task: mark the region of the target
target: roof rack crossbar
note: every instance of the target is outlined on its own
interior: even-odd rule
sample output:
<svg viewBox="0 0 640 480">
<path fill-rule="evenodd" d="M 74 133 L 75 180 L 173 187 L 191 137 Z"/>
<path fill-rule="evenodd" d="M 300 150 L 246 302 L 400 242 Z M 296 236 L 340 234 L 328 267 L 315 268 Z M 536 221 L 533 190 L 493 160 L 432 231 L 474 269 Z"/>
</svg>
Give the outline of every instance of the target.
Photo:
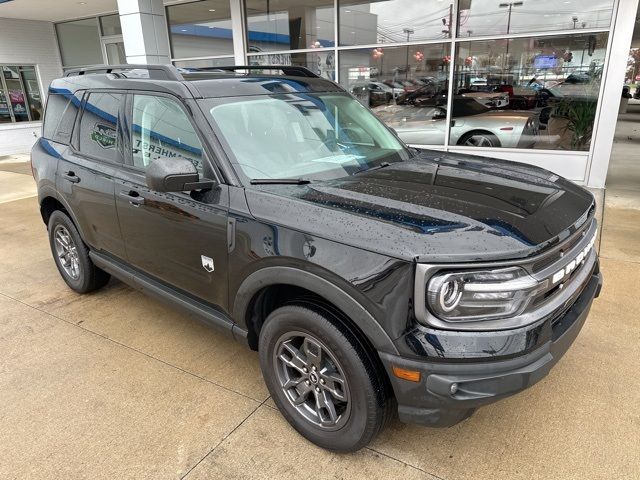
<svg viewBox="0 0 640 480">
<path fill-rule="evenodd" d="M 103 73 L 107 74 L 135 70 L 147 70 L 150 79 L 163 80 L 175 80 L 180 81 L 185 80 L 174 65 L 158 65 L 136 64 L 125 64 L 123 65 L 110 65 L 91 67 L 81 68 L 69 70 L 65 73 L 65 77 L 78 76 L 89 74 L 98 74 Z"/>
<path fill-rule="evenodd" d="M 280 65 L 248 65 L 243 66 L 223 66 L 211 67 L 211 70 L 215 70 L 230 71 L 234 72 L 238 70 L 278 70 L 282 71 L 284 75 L 293 76 L 310 77 L 319 78 L 319 76 L 305 67 L 298 66 Z"/>
</svg>

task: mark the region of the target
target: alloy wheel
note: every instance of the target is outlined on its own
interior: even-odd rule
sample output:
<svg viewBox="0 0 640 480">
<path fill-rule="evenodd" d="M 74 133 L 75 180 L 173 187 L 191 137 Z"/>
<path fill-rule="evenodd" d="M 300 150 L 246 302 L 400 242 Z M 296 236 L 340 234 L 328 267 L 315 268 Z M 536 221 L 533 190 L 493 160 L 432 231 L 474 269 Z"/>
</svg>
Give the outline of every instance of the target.
<svg viewBox="0 0 640 480">
<path fill-rule="evenodd" d="M 351 409 L 351 399 L 348 385 L 341 366 L 332 352 L 319 340 L 310 334 L 301 332 L 288 332 L 279 339 L 274 350 L 273 360 L 280 386 L 285 396 L 293 407 L 308 421 L 325 430 L 336 430 L 342 427 L 348 419 Z"/>
<path fill-rule="evenodd" d="M 463 144 L 469 146 L 484 147 L 494 147 L 493 143 L 489 137 L 480 134 L 476 134 L 469 137 Z"/>
<path fill-rule="evenodd" d="M 76 245 L 68 230 L 62 225 L 56 225 L 54 232 L 54 241 L 56 253 L 60 264 L 67 275 L 74 280 L 78 280 L 80 276 L 80 268 L 79 257 Z"/>
</svg>

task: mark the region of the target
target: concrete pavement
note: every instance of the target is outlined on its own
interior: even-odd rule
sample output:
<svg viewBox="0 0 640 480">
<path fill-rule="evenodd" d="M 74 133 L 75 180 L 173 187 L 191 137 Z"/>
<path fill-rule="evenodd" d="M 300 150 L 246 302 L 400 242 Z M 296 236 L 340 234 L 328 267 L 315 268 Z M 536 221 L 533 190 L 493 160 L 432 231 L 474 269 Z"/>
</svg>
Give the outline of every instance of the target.
<svg viewBox="0 0 640 480">
<path fill-rule="evenodd" d="M 61 280 L 53 262 L 35 197 L 0 202 L 0 478 L 188 478 L 294 478 L 555 479 L 636 479 L 640 470 L 640 385 L 637 380 L 637 364 L 640 357 L 640 330 L 634 286 L 640 285 L 640 209 L 605 207 L 601 252 L 605 287 L 576 343 L 548 377 L 524 393 L 479 410 L 472 418 L 450 429 L 432 429 L 401 424 L 396 420 L 370 447 L 352 455 L 334 455 L 313 446 L 300 437 L 274 409 L 261 378 L 257 355 L 194 319 L 141 294 L 114 280 L 103 290 L 83 297 L 71 292 Z"/>
</svg>

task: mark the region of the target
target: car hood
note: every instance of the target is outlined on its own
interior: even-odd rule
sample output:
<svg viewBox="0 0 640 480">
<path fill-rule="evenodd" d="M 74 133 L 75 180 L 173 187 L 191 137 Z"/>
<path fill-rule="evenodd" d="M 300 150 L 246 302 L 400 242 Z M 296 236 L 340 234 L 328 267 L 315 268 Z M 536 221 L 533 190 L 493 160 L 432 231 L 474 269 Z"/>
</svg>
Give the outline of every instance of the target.
<svg viewBox="0 0 640 480">
<path fill-rule="evenodd" d="M 270 185 L 246 190 L 248 205 L 253 215 L 266 222 L 291 228 L 313 235 L 398 258 L 421 261 L 474 261 L 522 258 L 532 256 L 564 240 L 589 219 L 595 206 L 593 196 L 586 190 L 546 170 L 518 163 L 465 155 L 424 152 L 410 161 L 395 163 L 387 167 L 331 181 L 319 181 L 304 185 Z"/>
</svg>

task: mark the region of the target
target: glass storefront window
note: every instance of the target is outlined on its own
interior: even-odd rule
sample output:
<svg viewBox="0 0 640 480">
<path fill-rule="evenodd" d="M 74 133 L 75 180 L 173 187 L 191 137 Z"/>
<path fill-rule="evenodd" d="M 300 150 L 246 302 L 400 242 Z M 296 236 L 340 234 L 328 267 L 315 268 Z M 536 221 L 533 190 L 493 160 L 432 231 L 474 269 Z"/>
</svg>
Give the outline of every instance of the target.
<svg viewBox="0 0 640 480">
<path fill-rule="evenodd" d="M 9 103 L 7 95 L 2 87 L 0 83 L 0 123 L 11 123 L 12 119 L 11 112 L 9 108 Z"/>
<path fill-rule="evenodd" d="M 610 26 L 613 8 L 613 0 L 565 0 L 561 1 L 551 0 L 530 0 L 502 2 L 498 0 L 459 0 L 458 37 L 467 37 L 530 32 L 570 30 L 605 28 Z"/>
<path fill-rule="evenodd" d="M 67 67 L 89 65 L 98 65 L 103 63 L 103 57 L 100 44 L 100 37 L 97 18 L 92 18 L 55 24 L 63 66 Z"/>
<path fill-rule="evenodd" d="M 264 55 L 253 55 L 248 57 L 249 65 L 288 65 L 305 67 L 322 77 L 331 80 L 335 80 L 335 59 L 334 50 L 328 51 L 321 51 L 306 53 L 292 53 Z"/>
<path fill-rule="evenodd" d="M 606 33 L 551 37 L 520 38 L 484 41 L 462 42 L 457 45 L 450 145 L 548 149 L 589 151 L 602 75 L 607 39 Z"/>
<path fill-rule="evenodd" d="M 455 13 L 451 1 L 435 0 L 420 1 L 410 0 L 389 0 L 364 2 L 351 0 L 339 0 L 339 34 L 340 44 L 345 46 L 428 40 L 442 38 L 451 38 L 451 25 L 454 20 Z"/>
<path fill-rule="evenodd" d="M 171 49 L 173 58 L 190 58 L 229 55 L 233 55 L 233 40 L 229 0 L 206 0 L 169 6 L 166 9 Z"/>
<path fill-rule="evenodd" d="M 42 117 L 42 99 L 36 75 L 35 67 L 31 66 L 0 66 L 1 77 L 0 78 L 0 123 L 4 123 L 34 121 L 40 121 Z"/>
<path fill-rule="evenodd" d="M 122 31 L 120 22 L 120 18 L 118 14 L 103 16 L 99 18 L 101 30 L 103 36 L 122 35 Z"/>
<path fill-rule="evenodd" d="M 43 105 L 36 75 L 35 67 L 31 66 L 24 66 L 19 68 L 27 99 L 31 118 L 32 121 L 39 121 L 42 119 L 43 111 Z"/>
<path fill-rule="evenodd" d="M 19 73 L 17 66 L 3 66 L 2 69 L 11 109 L 13 111 L 14 121 L 19 122 L 30 120 L 29 107 L 26 96 Z"/>
<path fill-rule="evenodd" d="M 407 144 L 443 145 L 446 137 L 446 115 L 442 117 L 442 112 L 447 103 L 447 97 L 450 57 L 450 44 L 446 43 L 397 47 L 382 47 L 340 51 L 340 82 L 343 87 L 372 109 L 377 116 L 394 129 Z"/>
<path fill-rule="evenodd" d="M 331 47 L 335 46 L 334 19 L 334 0 L 314 0 L 302 2 L 293 0 L 246 0 L 247 31 L 249 52 L 274 51 Z"/>
</svg>

